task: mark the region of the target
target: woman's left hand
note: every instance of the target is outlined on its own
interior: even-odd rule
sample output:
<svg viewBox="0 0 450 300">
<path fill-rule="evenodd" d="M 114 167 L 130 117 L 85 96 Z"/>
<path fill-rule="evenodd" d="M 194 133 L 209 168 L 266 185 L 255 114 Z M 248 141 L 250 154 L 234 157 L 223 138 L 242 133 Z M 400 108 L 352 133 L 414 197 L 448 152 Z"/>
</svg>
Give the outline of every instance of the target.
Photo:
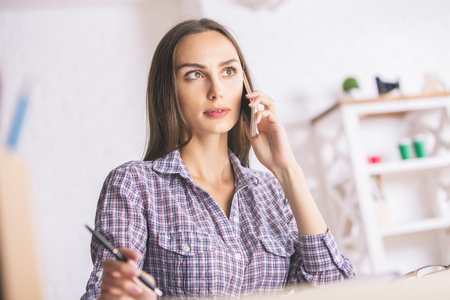
<svg viewBox="0 0 450 300">
<path fill-rule="evenodd" d="M 266 94 L 256 90 L 246 95 L 250 102 L 249 106 L 252 108 L 258 108 L 259 103 L 264 106 L 264 110 L 256 112 L 255 121 L 258 127 L 259 134 L 252 138 L 250 137 L 249 124 L 245 124 L 245 129 L 247 136 L 250 140 L 255 154 L 259 161 L 277 177 L 287 168 L 296 164 L 297 163 L 293 154 L 284 128 L 279 119 L 277 114 L 274 100 Z"/>
</svg>

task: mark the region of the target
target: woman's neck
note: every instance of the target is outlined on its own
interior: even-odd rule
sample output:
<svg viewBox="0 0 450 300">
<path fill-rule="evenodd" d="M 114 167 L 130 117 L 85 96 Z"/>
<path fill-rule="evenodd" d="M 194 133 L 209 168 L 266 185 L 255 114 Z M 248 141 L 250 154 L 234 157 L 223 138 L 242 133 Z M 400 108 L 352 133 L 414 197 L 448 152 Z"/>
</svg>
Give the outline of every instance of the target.
<svg viewBox="0 0 450 300">
<path fill-rule="evenodd" d="M 226 135 L 222 135 L 220 136 L 214 136 L 206 138 L 198 138 L 194 136 L 190 142 L 184 147 L 180 149 L 180 154 L 191 175 L 194 179 L 198 179 L 209 182 L 212 184 L 219 184 L 225 180 L 229 180 L 233 175 L 231 164 L 229 160 Z"/>
</svg>

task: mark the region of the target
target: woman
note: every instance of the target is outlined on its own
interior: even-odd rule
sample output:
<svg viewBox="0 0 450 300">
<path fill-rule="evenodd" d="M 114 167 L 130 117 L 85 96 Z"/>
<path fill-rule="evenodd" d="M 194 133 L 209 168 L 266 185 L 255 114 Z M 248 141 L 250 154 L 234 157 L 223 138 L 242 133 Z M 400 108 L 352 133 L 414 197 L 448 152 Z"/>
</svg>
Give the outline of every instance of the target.
<svg viewBox="0 0 450 300">
<path fill-rule="evenodd" d="M 94 299 L 101 293 L 100 299 L 155 299 L 156 295 L 143 289 L 132 280 L 141 270 L 169 297 L 236 297 L 282 289 L 289 284 L 303 283 L 320 284 L 354 277 L 353 265 L 339 253 L 333 237 L 310 194 L 301 169 L 295 159 L 271 98 L 258 90 L 247 94 L 243 87 L 243 76 L 250 73 L 239 46 L 227 30 L 211 19 L 183 21 L 168 32 L 157 47 L 150 70 L 147 97 L 150 137 L 144 161 L 129 162 L 113 170 L 107 178 L 101 193 L 96 214 L 96 228 L 108 238 L 128 258 L 129 264 L 114 260 L 109 253 L 93 239 L 92 256 L 94 267 L 83 299 Z M 265 109 L 257 113 L 255 119 L 259 133 L 251 139 L 242 104 L 252 107 L 263 105 Z M 258 159 L 271 173 L 247 169 L 250 143 Z"/>
</svg>

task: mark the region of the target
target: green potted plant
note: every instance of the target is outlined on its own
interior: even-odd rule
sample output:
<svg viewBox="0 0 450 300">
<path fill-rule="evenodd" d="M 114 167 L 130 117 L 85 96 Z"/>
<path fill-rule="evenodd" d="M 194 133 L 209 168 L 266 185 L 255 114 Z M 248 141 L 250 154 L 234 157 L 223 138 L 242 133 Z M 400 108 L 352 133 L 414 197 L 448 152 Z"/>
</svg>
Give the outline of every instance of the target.
<svg viewBox="0 0 450 300">
<path fill-rule="evenodd" d="M 343 90 L 345 93 L 347 97 L 351 98 L 355 98 L 355 97 L 354 93 L 359 89 L 359 85 L 357 80 L 353 77 L 349 77 L 345 79 L 342 86 Z"/>
</svg>

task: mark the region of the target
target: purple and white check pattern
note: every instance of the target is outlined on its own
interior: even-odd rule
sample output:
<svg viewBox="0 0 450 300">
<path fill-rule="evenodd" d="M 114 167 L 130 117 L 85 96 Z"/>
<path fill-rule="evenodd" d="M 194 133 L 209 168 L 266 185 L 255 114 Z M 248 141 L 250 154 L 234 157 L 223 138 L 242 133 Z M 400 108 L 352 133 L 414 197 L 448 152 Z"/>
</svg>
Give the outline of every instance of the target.
<svg viewBox="0 0 450 300">
<path fill-rule="evenodd" d="M 106 179 L 98 203 L 95 228 L 117 246 L 138 250 L 143 256 L 138 266 L 154 276 L 158 287 L 162 290 L 165 296 L 176 297 L 237 297 L 283 289 L 287 284 L 310 283 L 314 285 L 337 281 L 355 276 L 351 262 L 340 254 L 331 232 L 314 236 L 302 236 L 298 234 L 296 223 L 282 189 L 275 177 L 271 174 L 242 167 L 236 156 L 229 152 L 235 176 L 235 191 L 229 220 L 214 199 L 193 181 L 177 150 L 154 162 L 136 161 L 127 163 L 113 170 Z M 113 256 L 93 239 L 91 246 L 91 252 L 94 268 L 88 281 L 86 294 L 81 299 L 96 299 L 100 292 L 102 261 Z"/>
</svg>

